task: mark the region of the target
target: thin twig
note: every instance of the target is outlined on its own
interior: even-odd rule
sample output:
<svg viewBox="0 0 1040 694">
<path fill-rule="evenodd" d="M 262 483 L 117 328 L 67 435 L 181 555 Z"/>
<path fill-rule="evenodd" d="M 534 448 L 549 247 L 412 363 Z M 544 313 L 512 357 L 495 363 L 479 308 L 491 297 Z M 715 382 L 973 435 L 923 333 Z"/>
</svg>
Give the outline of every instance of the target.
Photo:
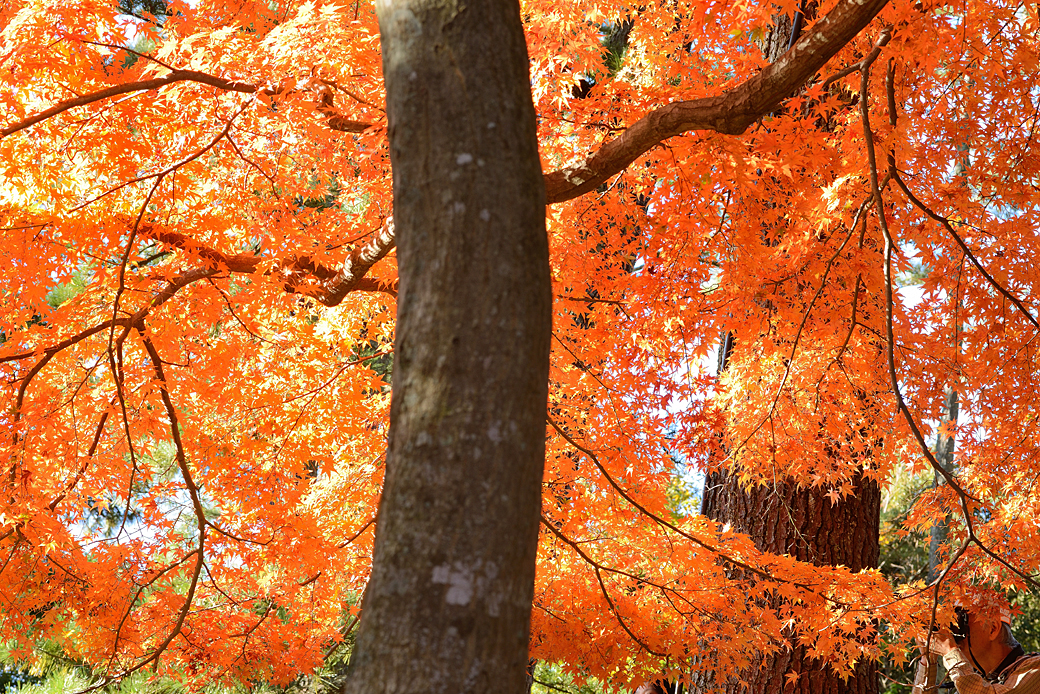
<svg viewBox="0 0 1040 694">
<path fill-rule="evenodd" d="M 914 195 L 897 171 L 894 171 L 893 178 L 910 201 L 930 218 L 940 223 L 957 244 L 968 259 L 992 287 L 1014 305 L 1034 327 L 1040 328 L 1040 323 L 1023 303 L 988 272 L 962 238 L 953 227 L 949 219 L 935 212 Z"/>
<path fill-rule="evenodd" d="M 552 418 L 547 415 L 546 419 L 549 425 L 561 435 L 572 446 L 583 453 L 591 460 L 613 489 L 624 499 L 648 518 L 699 546 L 711 552 L 732 566 L 743 569 L 765 580 L 791 584 L 814 594 L 826 601 L 838 605 L 842 604 L 834 599 L 816 592 L 808 585 L 776 577 L 761 569 L 756 568 L 729 555 L 720 549 L 682 530 L 672 523 L 652 512 L 637 501 L 620 486 L 602 464 L 594 453 L 587 448 L 579 444 L 564 431 Z"/>
</svg>

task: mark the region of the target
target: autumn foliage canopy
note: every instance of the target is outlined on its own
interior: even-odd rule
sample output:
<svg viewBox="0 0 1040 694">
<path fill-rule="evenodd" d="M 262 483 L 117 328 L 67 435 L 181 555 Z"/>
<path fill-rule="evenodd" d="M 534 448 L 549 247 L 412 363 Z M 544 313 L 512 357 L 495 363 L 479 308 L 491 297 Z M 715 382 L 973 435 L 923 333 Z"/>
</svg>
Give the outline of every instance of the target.
<svg viewBox="0 0 1040 694">
<path fill-rule="evenodd" d="M 1040 349 L 1040 157 L 1040 23 L 1033 7 L 1008 0 L 821 2 L 786 59 L 768 68 L 760 46 L 779 15 L 794 16 L 796 2 L 525 0 L 522 6 L 546 186 L 554 313 L 541 536 L 531 631 L 532 657 L 570 662 L 591 674 L 625 680 L 669 668 L 738 671 L 752 654 L 800 643 L 842 673 L 861 658 L 901 657 L 911 636 L 931 619 L 936 596 L 987 587 L 1024 589 L 1040 562 L 1040 435 L 1036 372 Z M 397 277 L 379 32 L 370 2 L 173 0 L 155 7 L 104 0 L 18 0 L 0 5 L 0 489 L 0 636 L 30 663 L 40 642 L 111 677 L 150 667 L 202 681 L 287 680 L 316 666 L 353 626 L 369 571 L 387 435 Z M 825 568 L 758 551 L 749 539 L 671 501 L 691 470 L 728 469 L 751 487 L 791 478 L 839 502 L 860 474 L 880 482 L 938 465 L 931 451 L 947 387 L 960 395 L 956 471 L 915 503 L 907 528 L 950 522 L 942 585 L 890 585 L 878 572 Z M 719 339 L 728 334 L 737 346 L 723 375 L 715 375 Z"/>
</svg>

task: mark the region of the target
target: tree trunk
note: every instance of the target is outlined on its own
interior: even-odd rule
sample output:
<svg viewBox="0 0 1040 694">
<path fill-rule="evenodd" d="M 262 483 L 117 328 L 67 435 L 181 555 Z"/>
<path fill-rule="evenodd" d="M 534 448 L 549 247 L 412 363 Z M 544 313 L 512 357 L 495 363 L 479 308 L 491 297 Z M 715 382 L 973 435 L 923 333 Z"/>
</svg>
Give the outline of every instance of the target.
<svg viewBox="0 0 1040 694">
<path fill-rule="evenodd" d="M 940 561 L 940 550 L 947 537 L 948 525 L 947 520 L 943 519 L 932 526 L 930 533 L 927 582 L 930 583 L 938 577 L 938 569 Z M 953 432 L 944 432 L 941 427 L 937 437 L 934 452 L 935 457 L 941 466 L 949 472 L 953 472 L 955 439 Z M 952 386 L 948 386 L 945 390 L 944 416 L 940 420 L 940 425 L 947 424 L 956 426 L 959 414 L 958 397 L 956 389 Z M 937 470 L 934 474 L 933 487 L 938 487 L 944 482 Z"/>
<path fill-rule="evenodd" d="M 551 310 L 544 188 L 537 147 L 526 50 L 517 0 L 378 0 L 377 5 L 383 50 L 400 282 L 386 479 L 380 503 L 371 579 L 364 597 L 361 626 L 344 692 L 524 692 L 544 453 Z"/>
<path fill-rule="evenodd" d="M 845 565 L 854 571 L 877 567 L 879 555 L 880 489 L 876 482 L 859 476 L 854 480 L 854 493 L 834 505 L 825 495 L 825 488 L 800 488 L 788 482 L 745 490 L 734 475 L 719 471 L 707 475 L 702 500 L 702 514 L 749 535 L 759 549 L 779 554 L 786 554 L 817 565 Z M 696 681 L 693 691 L 729 694 L 877 694 L 879 685 L 876 662 L 860 662 L 850 680 L 844 681 L 823 662 L 811 659 L 802 647 L 797 647 L 759 658 L 739 677 L 744 683 L 707 673 Z M 762 49 L 769 61 L 775 61 L 790 48 L 792 34 L 801 24 L 801 18 L 779 15 L 764 39 Z M 719 369 L 724 371 L 734 339 L 726 335 L 720 348 Z M 792 685 L 784 678 L 789 673 L 798 673 L 799 677 Z"/>
<path fill-rule="evenodd" d="M 750 536 L 760 550 L 784 554 L 818 565 L 845 565 L 854 571 L 877 567 L 879 550 L 880 487 L 877 483 L 859 476 L 855 481 L 853 494 L 833 505 L 821 489 L 801 488 L 784 482 L 775 487 L 759 487 L 749 490 L 742 489 L 736 476 L 721 471 L 709 475 L 706 481 L 701 512 L 720 523 L 727 523 Z M 747 683 L 747 688 L 733 680 L 725 682 L 700 682 L 701 691 L 722 694 L 790 694 L 876 694 L 878 690 L 877 666 L 873 661 L 859 663 L 852 677 L 845 682 L 823 662 L 811 659 L 800 646 L 760 658 L 739 677 Z M 792 672 L 801 675 L 794 685 L 786 684 L 785 675 Z"/>
</svg>

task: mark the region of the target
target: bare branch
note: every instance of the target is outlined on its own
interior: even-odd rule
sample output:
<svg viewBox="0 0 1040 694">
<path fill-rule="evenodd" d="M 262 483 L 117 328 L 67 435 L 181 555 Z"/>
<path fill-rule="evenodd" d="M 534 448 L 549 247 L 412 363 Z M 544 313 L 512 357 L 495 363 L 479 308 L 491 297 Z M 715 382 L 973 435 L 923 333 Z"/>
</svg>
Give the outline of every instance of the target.
<svg viewBox="0 0 1040 694">
<path fill-rule="evenodd" d="M 208 268 L 202 268 L 183 273 L 171 279 L 165 288 L 157 293 L 150 303 L 129 317 L 109 320 L 82 331 L 51 346 L 0 357 L 0 363 L 24 360 L 42 353 L 48 361 L 55 354 L 97 334 L 109 329 L 113 326 L 132 326 L 147 316 L 150 312 L 170 299 L 182 288 L 196 281 L 215 275 L 218 271 Z M 34 367 L 33 371 L 22 380 L 31 380 L 31 375 L 39 371 Z"/>
</svg>

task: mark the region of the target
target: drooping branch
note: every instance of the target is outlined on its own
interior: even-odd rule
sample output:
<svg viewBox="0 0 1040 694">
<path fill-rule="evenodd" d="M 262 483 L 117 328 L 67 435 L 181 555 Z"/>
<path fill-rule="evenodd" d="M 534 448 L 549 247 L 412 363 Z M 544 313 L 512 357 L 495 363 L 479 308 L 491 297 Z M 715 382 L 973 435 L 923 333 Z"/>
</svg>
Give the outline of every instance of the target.
<svg viewBox="0 0 1040 694">
<path fill-rule="evenodd" d="M 869 177 L 874 206 L 885 243 L 883 268 L 885 285 L 887 363 L 891 385 L 898 409 L 904 416 L 913 434 L 929 463 L 959 495 L 966 519 L 970 525 L 970 514 L 967 503 L 970 497 L 953 476 L 936 461 L 902 395 L 895 362 L 894 312 L 892 258 L 895 242 L 887 222 L 879 178 L 873 133 L 870 123 L 868 84 L 871 66 L 879 55 L 882 47 L 887 44 L 891 35 L 886 32 L 870 54 L 861 62 L 860 113 L 867 153 Z"/>
<path fill-rule="evenodd" d="M 919 199 L 909 188 L 897 171 L 893 169 L 894 174 L 893 178 L 909 200 L 927 216 L 940 223 L 961 249 L 967 258 L 993 288 L 1016 307 L 1034 327 L 1040 328 L 1040 323 L 1018 297 L 1013 294 L 991 275 L 978 259 L 963 239 L 956 231 L 948 218 L 935 212 Z"/>
<path fill-rule="evenodd" d="M 885 295 L 885 315 L 887 364 L 891 386 L 898 410 L 903 416 L 920 449 L 930 465 L 946 482 L 957 495 L 967 535 L 964 547 L 973 542 L 988 556 L 1036 588 L 1040 588 L 1040 583 L 986 546 L 976 533 L 970 501 L 981 502 L 978 498 L 972 496 L 946 468 L 941 465 L 928 445 L 904 398 L 898 376 L 895 362 L 894 313 L 892 257 L 896 244 L 888 224 L 879 179 L 873 132 L 871 128 L 868 92 L 870 69 L 872 64 L 880 54 L 880 49 L 888 42 L 890 35 L 885 31 L 874 50 L 861 62 L 861 80 L 859 98 L 860 114 L 867 154 L 870 185 L 880 228 L 884 239 L 884 256 L 883 267 Z M 963 553 L 963 548 L 952 558 L 943 574 L 944 577 Z M 894 121 L 894 99 L 889 99 L 890 117 Z M 890 168 L 894 169 L 894 155 L 889 156 Z M 936 580 L 936 590 L 941 579 Z"/>
<path fill-rule="evenodd" d="M 804 34 L 786 54 L 743 83 L 718 95 L 689 101 L 676 102 L 655 109 L 580 163 L 545 175 L 548 203 L 563 202 L 592 191 L 611 176 L 620 172 L 639 157 L 664 140 L 690 131 L 707 130 L 725 134 L 741 134 L 755 121 L 774 110 L 785 99 L 789 97 L 862 30 L 886 4 L 888 0 L 843 0 Z"/>
</svg>

